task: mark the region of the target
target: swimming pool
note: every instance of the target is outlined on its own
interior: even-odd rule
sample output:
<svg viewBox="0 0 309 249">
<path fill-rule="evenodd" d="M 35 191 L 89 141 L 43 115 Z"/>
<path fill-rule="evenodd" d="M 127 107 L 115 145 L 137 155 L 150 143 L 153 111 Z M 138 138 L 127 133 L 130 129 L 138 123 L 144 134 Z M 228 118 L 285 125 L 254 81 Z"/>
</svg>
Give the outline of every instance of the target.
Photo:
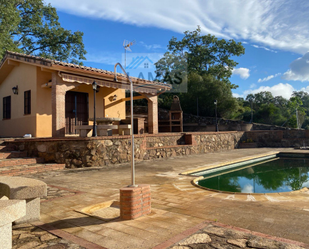
<svg viewBox="0 0 309 249">
<path fill-rule="evenodd" d="M 238 163 L 225 165 L 212 169 L 195 172 L 190 175 L 200 176 L 198 179 L 194 180 L 194 184 L 200 187 L 217 191 L 239 193 L 268 193 L 287 192 L 299 190 L 305 187 L 309 187 L 309 161 L 308 154 L 291 154 L 279 153 L 277 154 Z"/>
</svg>

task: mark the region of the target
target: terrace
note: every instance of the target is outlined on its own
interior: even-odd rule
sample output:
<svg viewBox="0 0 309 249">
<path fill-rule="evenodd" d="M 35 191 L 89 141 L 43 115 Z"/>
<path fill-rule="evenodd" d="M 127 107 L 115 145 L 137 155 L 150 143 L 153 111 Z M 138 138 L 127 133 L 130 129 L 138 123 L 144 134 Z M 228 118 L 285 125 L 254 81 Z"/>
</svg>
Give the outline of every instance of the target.
<svg viewBox="0 0 309 249">
<path fill-rule="evenodd" d="M 48 184 L 48 198 L 41 202 L 41 221 L 31 224 L 47 231 L 49 235 L 62 237 L 61 243 L 55 236 L 41 244 L 49 245 L 53 242 L 59 244 L 72 243 L 87 248 L 168 248 L 193 235 L 200 236 L 206 233 L 212 239 L 205 244 L 212 245 L 217 243 L 237 248 L 234 243 L 244 241 L 245 245 L 256 248 L 285 248 L 308 248 L 309 240 L 307 234 L 309 189 L 288 193 L 255 195 L 245 194 L 228 194 L 209 191 L 197 188 L 191 184 L 192 176 L 179 175 L 180 173 L 216 163 L 222 163 L 269 153 L 269 148 L 252 149 L 232 150 L 228 151 L 190 156 L 172 157 L 166 160 L 138 162 L 136 166 L 136 184 L 150 184 L 152 195 L 152 211 L 150 215 L 134 220 L 122 220 L 118 218 L 107 220 L 101 219 L 79 212 L 84 208 L 99 204 L 118 201 L 120 188 L 129 184 L 130 180 L 130 171 L 128 163 L 117 167 L 98 167 L 75 170 L 66 169 L 60 172 L 52 172 L 37 174 L 30 177 L 42 180 Z M 33 240 L 27 243 L 36 242 L 38 231 L 42 231 L 35 227 L 32 232 L 26 227 L 15 226 L 13 231 L 15 235 L 28 229 L 28 234 L 33 236 Z M 15 236 L 14 243 L 26 243 L 22 239 Z M 280 148 L 275 151 L 292 151 L 288 148 Z"/>
</svg>

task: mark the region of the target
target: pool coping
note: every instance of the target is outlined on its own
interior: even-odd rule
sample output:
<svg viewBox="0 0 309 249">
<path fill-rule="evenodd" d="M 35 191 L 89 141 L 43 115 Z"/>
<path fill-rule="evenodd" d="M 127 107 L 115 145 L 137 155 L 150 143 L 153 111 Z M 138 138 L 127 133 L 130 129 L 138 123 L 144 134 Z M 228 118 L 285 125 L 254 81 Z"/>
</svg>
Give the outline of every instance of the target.
<svg viewBox="0 0 309 249">
<path fill-rule="evenodd" d="M 203 167 L 192 170 L 186 171 L 179 174 L 181 175 L 190 175 L 193 173 L 201 171 L 206 170 L 212 169 L 227 165 L 232 164 L 238 163 L 250 160 L 273 155 L 278 154 L 281 152 L 279 151 L 270 151 L 272 152 L 264 153 L 260 154 L 256 156 L 253 156 L 243 157 L 239 159 L 227 161 L 221 163 L 207 164 Z"/>
</svg>

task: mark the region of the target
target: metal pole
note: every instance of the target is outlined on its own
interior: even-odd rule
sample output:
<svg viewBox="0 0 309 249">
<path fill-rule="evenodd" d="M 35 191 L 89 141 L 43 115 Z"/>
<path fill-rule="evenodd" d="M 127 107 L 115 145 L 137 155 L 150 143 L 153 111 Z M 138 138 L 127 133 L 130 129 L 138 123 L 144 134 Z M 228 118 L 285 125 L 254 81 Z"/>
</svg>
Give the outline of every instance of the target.
<svg viewBox="0 0 309 249">
<path fill-rule="evenodd" d="M 73 111 L 75 114 L 75 127 L 76 129 L 77 123 L 77 98 L 76 94 L 74 95 L 75 99 L 75 106 Z M 77 133 L 76 130 L 75 128 L 75 134 Z"/>
<path fill-rule="evenodd" d="M 94 115 L 93 128 L 93 132 L 92 137 L 97 137 L 96 121 L 96 89 L 92 89 L 94 90 Z M 94 83 L 95 85 L 95 82 Z"/>
<path fill-rule="evenodd" d="M 127 74 L 125 70 L 120 63 L 116 63 L 114 67 L 114 73 L 115 81 L 117 81 L 117 76 L 116 71 L 117 65 L 120 67 L 129 81 L 130 83 L 130 94 L 131 112 L 131 183 L 130 187 L 137 187 L 137 185 L 135 185 L 135 170 L 134 151 L 134 134 L 133 115 L 133 84 L 130 78 Z"/>
<path fill-rule="evenodd" d="M 250 123 L 253 123 L 253 102 L 251 99 L 251 118 Z"/>
<path fill-rule="evenodd" d="M 216 128 L 216 132 L 220 131 L 219 130 L 218 128 L 217 115 L 217 100 L 215 100 L 215 116 Z"/>
<path fill-rule="evenodd" d="M 135 171 L 134 154 L 134 132 L 133 125 L 134 127 L 133 110 L 133 85 L 131 80 L 130 82 L 130 95 L 131 113 L 131 156 L 132 154 L 131 163 L 131 186 L 135 186 Z"/>
</svg>

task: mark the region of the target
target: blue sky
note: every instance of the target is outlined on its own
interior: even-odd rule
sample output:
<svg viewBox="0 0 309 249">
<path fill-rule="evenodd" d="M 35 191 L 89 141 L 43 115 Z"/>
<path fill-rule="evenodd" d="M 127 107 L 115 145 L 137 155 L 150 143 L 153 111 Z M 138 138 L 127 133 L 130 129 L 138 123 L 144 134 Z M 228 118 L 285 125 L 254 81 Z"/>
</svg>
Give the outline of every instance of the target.
<svg viewBox="0 0 309 249">
<path fill-rule="evenodd" d="M 119 0 L 93 0 L 89 1 L 79 0 L 45 0 L 57 8 L 62 26 L 73 31 L 79 30 L 84 32 L 84 42 L 87 52 L 85 65 L 112 71 L 115 62 L 122 62 L 124 40 L 137 41 L 131 48 L 132 52 L 128 52 L 128 56 L 148 53 L 161 54 L 165 52 L 169 40 L 174 36 L 181 40 L 184 31 L 188 30 L 193 31 L 199 24 L 203 33 L 215 35 L 219 38 L 232 39 L 242 42 L 246 50 L 245 55 L 234 58 L 238 63 L 231 78 L 232 83 L 240 86 L 233 91 L 234 96 L 244 97 L 248 94 L 263 91 L 270 91 L 276 96 L 280 95 L 286 98 L 290 97 L 294 90 L 303 90 L 309 92 L 309 35 L 309 0 L 203 0 L 165 0 L 149 1 L 133 0 L 129 1 Z"/>
</svg>

